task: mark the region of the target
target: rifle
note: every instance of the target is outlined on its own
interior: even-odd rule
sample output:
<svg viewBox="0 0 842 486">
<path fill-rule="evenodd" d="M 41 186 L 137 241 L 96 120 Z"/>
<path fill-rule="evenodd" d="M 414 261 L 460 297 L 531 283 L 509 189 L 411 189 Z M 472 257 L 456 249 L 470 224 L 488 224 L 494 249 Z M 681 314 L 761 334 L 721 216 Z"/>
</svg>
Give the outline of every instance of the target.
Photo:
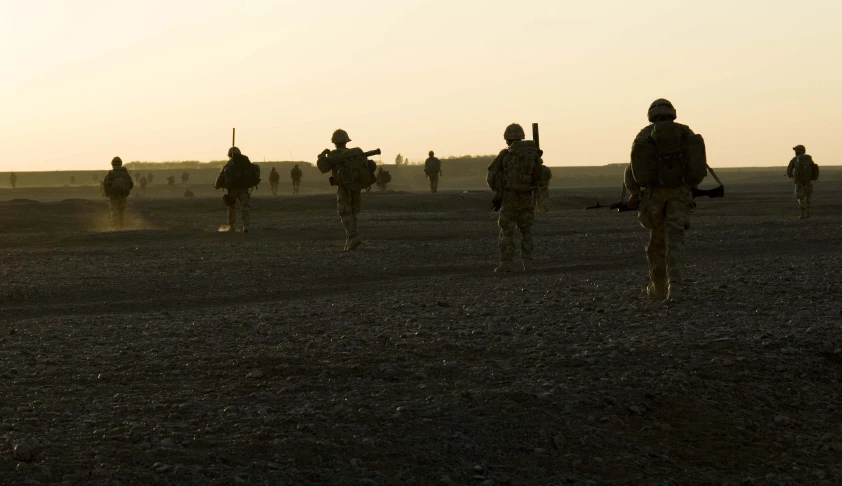
<svg viewBox="0 0 842 486">
<path fill-rule="evenodd" d="M 719 185 L 715 188 L 706 190 L 696 188 L 692 188 L 693 198 L 706 196 L 710 198 L 724 198 L 724 185 L 710 166 L 706 167 Z"/>
<path fill-rule="evenodd" d="M 232 147 L 236 146 L 235 141 L 235 128 L 232 128 Z"/>
<path fill-rule="evenodd" d="M 329 172 L 331 169 L 321 169 L 321 165 L 333 168 L 342 162 L 343 158 L 342 156 L 336 156 L 330 157 L 329 155 L 331 151 L 326 149 L 318 155 L 318 159 L 317 166 L 319 166 L 323 173 Z M 363 157 L 367 158 L 372 156 L 382 154 L 381 149 L 377 149 L 362 153 Z M 331 186 L 339 185 L 332 175 L 329 180 Z"/>
<path fill-rule="evenodd" d="M 626 190 L 625 184 L 623 184 L 620 198 L 618 202 L 610 205 L 601 205 L 598 200 L 596 205 L 585 208 L 588 210 L 593 209 L 597 209 L 608 208 L 612 210 L 616 210 L 619 212 L 633 211 L 629 208 L 627 200 L 625 200 Z"/>
</svg>

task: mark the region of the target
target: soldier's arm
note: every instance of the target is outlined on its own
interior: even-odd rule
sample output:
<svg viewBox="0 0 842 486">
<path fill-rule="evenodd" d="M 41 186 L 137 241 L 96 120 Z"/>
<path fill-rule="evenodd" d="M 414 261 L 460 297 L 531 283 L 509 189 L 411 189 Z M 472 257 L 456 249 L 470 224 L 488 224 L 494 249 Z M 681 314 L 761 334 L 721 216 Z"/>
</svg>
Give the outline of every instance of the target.
<svg viewBox="0 0 842 486">
<path fill-rule="evenodd" d="M 218 176 L 215 182 L 215 189 L 217 189 L 221 188 L 224 182 L 224 168 L 223 168 L 218 175 Z"/>
<path fill-rule="evenodd" d="M 487 179 L 487 184 L 489 188 L 496 191 L 498 188 L 497 177 L 502 177 L 501 173 L 501 166 L 502 158 L 507 150 L 502 150 L 498 155 L 491 163 L 488 168 Z"/>
<path fill-rule="evenodd" d="M 635 180 L 633 176 L 631 168 L 631 163 L 626 168 L 624 174 L 624 183 L 630 194 L 631 195 L 639 194 L 641 192 L 641 188 L 639 184 Z"/>
<path fill-rule="evenodd" d="M 786 176 L 789 178 L 793 178 L 793 172 L 795 164 L 797 160 L 797 157 L 793 157 L 795 158 L 792 158 L 788 165 L 786 172 Z"/>
</svg>

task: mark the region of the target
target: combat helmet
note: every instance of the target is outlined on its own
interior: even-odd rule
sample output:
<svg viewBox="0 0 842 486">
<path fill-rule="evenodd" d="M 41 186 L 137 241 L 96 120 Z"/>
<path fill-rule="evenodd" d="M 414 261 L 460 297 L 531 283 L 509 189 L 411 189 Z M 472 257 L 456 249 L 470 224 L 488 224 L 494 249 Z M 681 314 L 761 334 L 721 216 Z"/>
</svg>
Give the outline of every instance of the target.
<svg viewBox="0 0 842 486">
<path fill-rule="evenodd" d="M 336 129 L 331 138 L 331 142 L 335 144 L 338 143 L 346 143 L 351 141 L 348 134 L 345 130 L 341 129 Z"/>
<path fill-rule="evenodd" d="M 119 167 L 122 166 L 123 163 L 120 157 L 114 157 L 111 162 L 111 165 L 115 167 Z"/>
<path fill-rule="evenodd" d="M 434 151 L 430 150 L 432 151 L 429 151 L 428 155 L 431 157 L 434 156 Z"/>
<path fill-rule="evenodd" d="M 507 141 L 517 141 L 525 139 L 525 133 L 522 127 L 518 123 L 513 123 L 506 127 L 504 134 L 504 139 Z"/>
<path fill-rule="evenodd" d="M 661 117 L 665 117 L 674 120 L 678 117 L 675 109 L 671 102 L 665 99 L 656 99 L 650 106 L 648 110 L 648 119 L 652 124 Z"/>
<path fill-rule="evenodd" d="M 241 152 L 239 148 L 235 146 L 232 146 L 228 151 L 228 157 L 230 158 L 241 155 Z"/>
<path fill-rule="evenodd" d="M 798 154 L 804 154 L 806 153 L 806 149 L 805 146 L 801 145 L 797 145 L 792 149 Z"/>
</svg>

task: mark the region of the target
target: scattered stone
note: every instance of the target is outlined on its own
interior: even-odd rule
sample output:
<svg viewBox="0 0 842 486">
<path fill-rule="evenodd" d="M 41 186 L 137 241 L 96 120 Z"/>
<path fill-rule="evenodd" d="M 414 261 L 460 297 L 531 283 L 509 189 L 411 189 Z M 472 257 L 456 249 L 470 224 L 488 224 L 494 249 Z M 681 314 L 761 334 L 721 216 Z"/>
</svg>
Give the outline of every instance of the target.
<svg viewBox="0 0 842 486">
<path fill-rule="evenodd" d="M 35 453 L 34 447 L 27 442 L 23 441 L 16 444 L 13 449 L 13 455 L 16 460 L 27 462 L 33 460 Z"/>
<path fill-rule="evenodd" d="M 158 462 L 157 462 L 153 464 L 152 469 L 157 473 L 161 474 L 169 472 L 173 468 L 170 465 Z"/>
<path fill-rule="evenodd" d="M 383 371 L 384 378 L 389 379 L 394 379 L 398 376 L 398 372 L 394 369 L 392 368 L 388 368 Z"/>
<path fill-rule="evenodd" d="M 258 379 L 264 377 L 264 372 L 261 370 L 255 370 L 247 374 L 247 378 Z"/>
<path fill-rule="evenodd" d="M 170 448 L 172 448 L 176 446 L 175 442 L 171 439 L 169 438 L 165 438 L 160 442 L 160 446 Z"/>
</svg>

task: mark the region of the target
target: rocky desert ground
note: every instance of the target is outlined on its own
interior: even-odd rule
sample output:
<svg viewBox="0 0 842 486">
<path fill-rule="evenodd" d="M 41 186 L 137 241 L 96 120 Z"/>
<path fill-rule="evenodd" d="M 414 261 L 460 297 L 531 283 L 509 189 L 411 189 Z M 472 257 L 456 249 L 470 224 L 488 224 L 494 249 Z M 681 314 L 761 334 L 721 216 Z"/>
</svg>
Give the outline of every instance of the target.
<svg viewBox="0 0 842 486">
<path fill-rule="evenodd" d="M 617 189 L 554 189 L 549 212 L 536 217 L 537 272 L 494 275 L 497 230 L 488 191 L 366 194 L 360 225 L 365 244 L 359 252 L 341 252 L 345 240 L 329 193 L 270 198 L 266 187 L 255 193 L 250 234 L 218 232 L 226 216 L 218 193 L 199 189 L 193 199 L 159 188 L 129 202 L 127 230 L 109 231 L 106 202 L 91 187 L 0 190 L 0 484 L 13 484 L 496 485 L 708 484 L 747 485 L 842 484 L 842 182 L 816 183 L 813 219 L 800 222 L 790 183 L 729 185 L 725 200 L 699 199 L 693 229 L 688 235 L 688 301 L 676 304 L 653 303 L 644 298 L 646 234 L 633 214 L 583 208 L 617 199 Z"/>
</svg>

